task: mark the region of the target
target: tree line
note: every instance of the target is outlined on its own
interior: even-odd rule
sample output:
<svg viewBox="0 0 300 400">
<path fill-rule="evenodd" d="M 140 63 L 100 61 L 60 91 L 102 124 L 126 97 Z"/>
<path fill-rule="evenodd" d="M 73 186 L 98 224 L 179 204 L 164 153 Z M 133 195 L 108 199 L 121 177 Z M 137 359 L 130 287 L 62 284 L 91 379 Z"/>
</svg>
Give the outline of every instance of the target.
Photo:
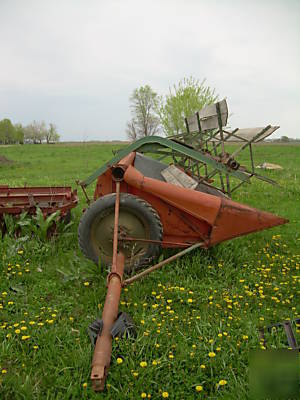
<svg viewBox="0 0 300 400">
<path fill-rule="evenodd" d="M 205 80 L 200 81 L 192 77 L 181 80 L 176 84 L 169 88 L 169 93 L 164 96 L 160 96 L 148 85 L 142 86 L 134 90 L 130 98 L 130 106 L 132 118 L 127 124 L 126 132 L 129 139 L 135 140 L 145 136 L 164 134 L 168 136 L 184 132 L 185 130 L 185 119 L 207 105 L 213 103 L 218 99 L 218 95 L 215 94 L 215 90 L 205 85 Z"/>
<path fill-rule="evenodd" d="M 60 135 L 58 134 L 56 124 L 50 123 L 48 127 L 44 121 L 34 121 L 26 126 L 22 126 L 20 123 L 14 124 L 8 119 L 4 119 L 0 121 L 0 144 L 22 144 L 27 143 L 40 144 L 44 142 L 49 143 L 54 143 L 59 141 Z"/>
</svg>

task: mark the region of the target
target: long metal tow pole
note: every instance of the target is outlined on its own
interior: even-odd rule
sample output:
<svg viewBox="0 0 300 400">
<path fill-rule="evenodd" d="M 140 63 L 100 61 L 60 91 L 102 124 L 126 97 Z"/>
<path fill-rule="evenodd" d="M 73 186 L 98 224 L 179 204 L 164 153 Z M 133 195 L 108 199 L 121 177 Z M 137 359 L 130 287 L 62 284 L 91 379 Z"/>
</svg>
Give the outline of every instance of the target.
<svg viewBox="0 0 300 400">
<path fill-rule="evenodd" d="M 103 391 L 111 360 L 112 342 L 111 330 L 117 318 L 122 285 L 123 274 L 124 270 L 125 257 L 123 253 L 118 251 L 118 230 L 119 212 L 120 190 L 120 182 L 116 182 L 116 192 L 115 213 L 113 243 L 113 258 L 112 267 L 107 279 L 107 292 L 104 306 L 102 316 L 103 327 L 101 333 L 98 335 L 93 355 L 91 377 L 93 389 L 97 392 L 99 391 Z"/>
</svg>

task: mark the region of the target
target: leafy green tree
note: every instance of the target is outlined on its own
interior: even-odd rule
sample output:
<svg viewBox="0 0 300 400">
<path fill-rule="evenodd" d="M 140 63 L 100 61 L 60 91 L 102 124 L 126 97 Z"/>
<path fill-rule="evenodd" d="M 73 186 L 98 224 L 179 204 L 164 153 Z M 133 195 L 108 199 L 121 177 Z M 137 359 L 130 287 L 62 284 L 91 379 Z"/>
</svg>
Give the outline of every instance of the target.
<svg viewBox="0 0 300 400">
<path fill-rule="evenodd" d="M 205 85 L 205 80 L 200 81 L 192 77 L 182 79 L 178 84 L 169 89 L 169 94 L 160 98 L 160 106 L 158 110 L 160 121 L 164 131 L 168 135 L 173 135 L 185 131 L 185 123 L 184 119 L 188 117 L 208 104 L 214 103 L 219 97 L 215 94 L 215 90 Z"/>
<path fill-rule="evenodd" d="M 291 140 L 286 136 L 281 136 L 280 141 L 283 142 L 288 142 Z"/>
<path fill-rule="evenodd" d="M 15 129 L 13 125 L 10 120 L 11 119 L 4 119 L 0 121 L 0 143 L 5 144 L 14 143 L 15 137 Z"/>
<path fill-rule="evenodd" d="M 24 142 L 24 128 L 21 123 L 18 123 L 14 125 L 15 134 L 14 132 L 15 139 L 15 143 L 19 143 L 23 144 Z"/>
<path fill-rule="evenodd" d="M 147 136 L 151 136 L 159 133 L 160 129 L 160 122 L 159 117 L 157 113 L 159 103 L 159 99 L 157 93 L 153 91 L 149 85 L 146 85 L 134 90 L 130 98 L 132 119 L 127 124 L 127 130 L 126 128 L 127 135 L 131 140 L 135 140 L 142 137 Z"/>
</svg>

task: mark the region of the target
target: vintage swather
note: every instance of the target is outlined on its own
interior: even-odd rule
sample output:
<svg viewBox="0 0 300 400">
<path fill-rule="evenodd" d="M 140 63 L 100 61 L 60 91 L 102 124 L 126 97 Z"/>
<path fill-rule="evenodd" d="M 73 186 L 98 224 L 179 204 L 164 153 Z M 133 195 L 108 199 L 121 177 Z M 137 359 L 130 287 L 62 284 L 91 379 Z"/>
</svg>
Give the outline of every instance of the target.
<svg viewBox="0 0 300 400">
<path fill-rule="evenodd" d="M 256 173 L 252 153 L 252 145 L 264 139 L 274 132 L 278 127 L 267 126 L 263 128 L 237 129 L 230 131 L 226 129 L 228 113 L 226 100 L 207 106 L 186 120 L 186 132 L 168 139 L 154 136 L 140 139 L 121 150 L 109 161 L 88 178 L 80 183 L 89 204 L 80 221 L 78 231 L 80 248 L 88 258 L 109 268 L 107 280 L 107 294 L 101 320 L 96 321 L 90 328 L 95 345 L 91 377 L 94 389 L 98 391 L 103 391 L 111 359 L 112 338 L 130 331 L 132 323 L 128 316 L 118 312 L 121 288 L 141 278 L 177 258 L 199 247 L 208 248 L 229 239 L 286 223 L 286 219 L 235 202 L 230 199 L 232 193 L 243 184 L 249 184 L 252 176 L 270 183 L 276 183 Z M 124 280 L 124 272 L 128 276 L 152 263 L 160 253 L 162 248 L 179 248 L 179 253 Z M 93 202 L 87 195 L 86 187 L 97 179 Z M 239 161 L 240 152 L 249 151 L 248 167 L 241 165 Z M 238 143 L 230 153 L 233 141 Z"/>
</svg>

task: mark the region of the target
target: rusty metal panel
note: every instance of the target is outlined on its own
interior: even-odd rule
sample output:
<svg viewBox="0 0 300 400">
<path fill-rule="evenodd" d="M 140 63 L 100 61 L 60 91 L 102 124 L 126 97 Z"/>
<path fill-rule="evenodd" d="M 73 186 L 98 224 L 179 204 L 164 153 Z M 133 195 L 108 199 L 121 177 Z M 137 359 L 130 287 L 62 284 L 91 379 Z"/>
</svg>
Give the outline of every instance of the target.
<svg viewBox="0 0 300 400">
<path fill-rule="evenodd" d="M 19 214 L 26 211 L 31 213 L 35 212 L 36 207 L 41 208 L 44 214 L 50 214 L 58 210 L 64 213 L 77 205 L 78 199 L 76 190 L 72 191 L 72 187 L 17 187 L 17 188 L 5 186 L 0 186 L 0 214 Z"/>
</svg>

